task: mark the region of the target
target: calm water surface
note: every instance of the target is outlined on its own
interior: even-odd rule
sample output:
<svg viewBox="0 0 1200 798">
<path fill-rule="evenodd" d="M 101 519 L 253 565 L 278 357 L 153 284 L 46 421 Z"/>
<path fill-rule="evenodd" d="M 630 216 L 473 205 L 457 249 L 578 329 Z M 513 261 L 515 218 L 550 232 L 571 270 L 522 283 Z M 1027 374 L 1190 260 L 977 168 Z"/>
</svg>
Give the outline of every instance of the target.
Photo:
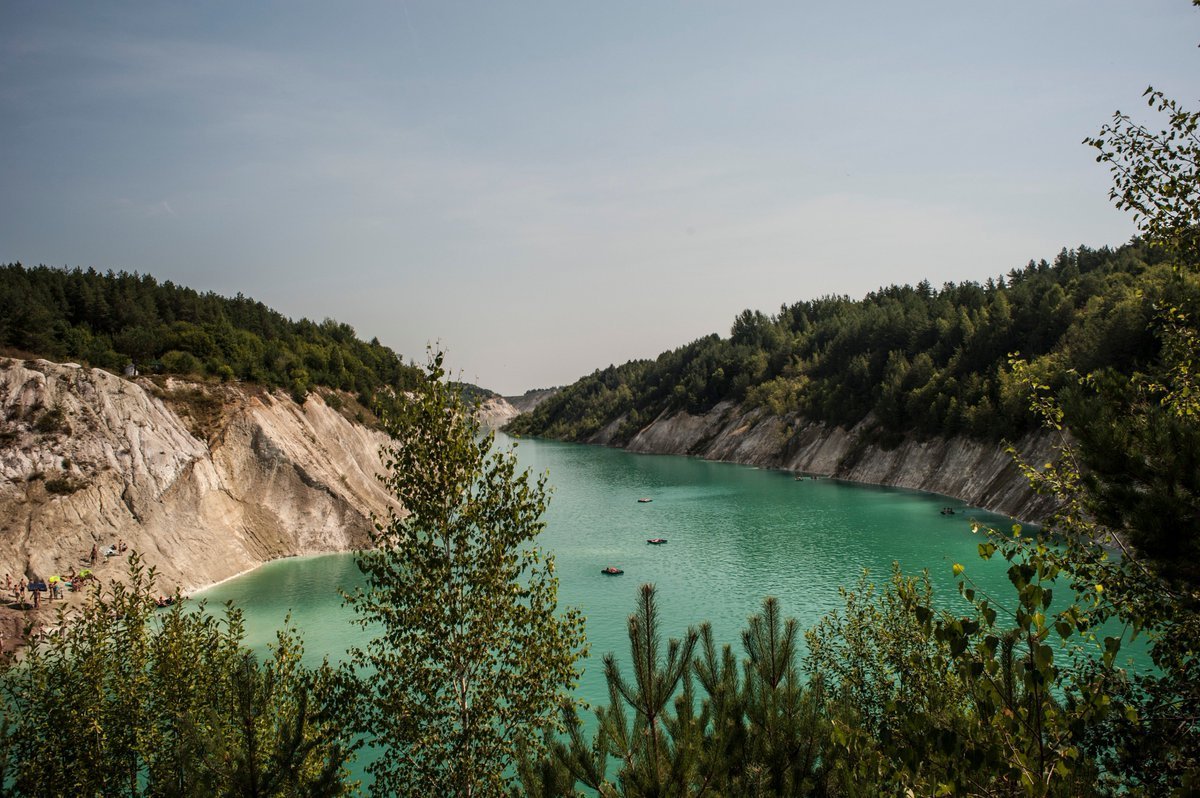
<svg viewBox="0 0 1200 798">
<path fill-rule="evenodd" d="M 673 456 L 635 455 L 616 449 L 523 439 L 517 450 L 522 465 L 536 472 L 548 471 L 554 492 L 541 545 L 556 556 L 560 604 L 579 607 L 585 615 L 591 652 L 578 693 L 591 702 L 607 701 L 600 658 L 613 650 L 624 660 L 627 647 L 626 624 L 639 584 L 656 584 L 667 635 L 678 636 L 690 625 L 710 620 L 717 640 L 736 644 L 746 618 L 759 609 L 763 596 L 778 596 L 785 612 L 807 628 L 839 604 L 838 586 L 852 586 L 865 568 L 885 582 L 895 560 L 909 573 L 928 568 L 942 603 L 958 602 L 951 567 L 961 561 L 980 585 L 1002 596 L 1011 595 L 1003 562 L 980 562 L 970 519 L 1007 529 L 1012 520 L 968 507 L 948 498 L 897 489 L 867 487 L 828 480 L 796 480 L 788 473 Z M 351 554 L 281 560 L 202 592 L 212 606 L 231 599 L 245 610 L 249 646 L 266 647 L 289 611 L 305 642 L 307 656 L 314 662 L 326 655 L 337 661 L 362 632 L 348 623 L 351 615 L 341 604 L 338 588 L 351 589 L 360 582 Z M 611 564 L 623 568 L 623 576 L 602 576 L 600 569 Z M 648 546 L 646 538 L 667 537 L 667 545 Z M 944 517 L 938 510 L 953 505 L 960 513 Z"/>
</svg>

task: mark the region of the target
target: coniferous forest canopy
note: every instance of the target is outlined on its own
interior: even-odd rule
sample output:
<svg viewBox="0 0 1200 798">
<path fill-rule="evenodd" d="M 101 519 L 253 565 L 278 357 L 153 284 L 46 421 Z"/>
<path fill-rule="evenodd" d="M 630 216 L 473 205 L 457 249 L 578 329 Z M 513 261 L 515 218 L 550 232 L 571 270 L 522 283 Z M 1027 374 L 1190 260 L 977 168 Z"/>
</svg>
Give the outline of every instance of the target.
<svg viewBox="0 0 1200 798">
<path fill-rule="evenodd" d="M 746 309 L 734 320 L 729 337 L 710 335 L 658 356 L 595 371 L 511 423 L 512 432 L 583 441 L 614 420 L 624 418 L 616 440 L 622 443 L 664 411 L 704 412 L 725 399 L 848 428 L 871 415 L 881 435 L 908 433 L 950 435 L 961 433 L 986 440 L 1014 439 L 1038 424 L 1008 361 L 1013 352 L 1031 360 L 1038 375 L 1053 386 L 1063 386 L 1070 369 L 1082 374 L 1108 370 L 1127 375 L 1155 361 L 1160 346 L 1151 326 L 1157 304 L 1200 295 L 1198 283 L 1177 281 L 1160 250 L 1138 241 L 1116 248 L 1062 250 L 1051 264 L 1044 259 L 985 282 L 948 283 L 937 290 L 927 283 L 884 287 L 859 300 L 837 295 L 782 306 L 774 316 Z"/>
<path fill-rule="evenodd" d="M 8 265 L 0 267 L 0 347 L 57 360 L 73 360 L 119 372 L 131 361 L 142 371 L 242 380 L 287 389 L 299 399 L 316 385 L 356 393 L 366 406 L 380 388 L 407 389 L 419 382 L 421 372 L 376 339 L 363 343 L 350 325 L 327 319 L 318 324 L 305 318 L 295 322 L 257 301 L 238 295 L 232 299 L 156 280 L 148 275 Z"/>
</svg>

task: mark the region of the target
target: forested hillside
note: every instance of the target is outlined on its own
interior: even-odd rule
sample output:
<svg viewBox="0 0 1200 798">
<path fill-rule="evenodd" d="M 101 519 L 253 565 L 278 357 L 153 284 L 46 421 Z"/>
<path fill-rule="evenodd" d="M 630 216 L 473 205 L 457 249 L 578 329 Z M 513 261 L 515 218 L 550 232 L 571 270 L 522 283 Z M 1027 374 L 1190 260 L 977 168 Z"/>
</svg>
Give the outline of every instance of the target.
<svg viewBox="0 0 1200 798">
<path fill-rule="evenodd" d="M 510 425 L 511 431 L 581 441 L 612 421 L 625 417 L 615 440 L 622 443 L 664 411 L 703 412 L 721 400 L 734 400 L 782 414 L 797 412 L 811 420 L 849 427 L 873 413 L 881 435 L 962 433 L 990 441 L 1015 436 L 1036 426 L 1025 392 L 1009 367 L 1009 355 L 1017 352 L 1030 362 L 1037 378 L 1052 387 L 1064 385 L 1070 370 L 1083 374 L 1109 369 L 1126 375 L 1155 360 L 1159 346 L 1153 323 L 1156 304 L 1179 304 L 1181 292 L 1200 293 L 1195 279 L 1182 284 L 1163 261 L 1162 251 L 1137 242 L 1117 248 L 1063 250 L 1052 263 L 1042 260 L 985 282 L 948 283 L 938 290 L 926 283 L 881 288 L 859 301 L 837 295 L 785 305 L 773 316 L 746 309 L 735 320 L 728 338 L 714 334 L 658 356 L 598 370 L 568 387 Z"/>
<path fill-rule="evenodd" d="M 0 267 L 0 346 L 15 354 L 29 354 L 56 360 L 74 360 L 119 372 L 131 361 L 143 372 L 159 372 L 244 380 L 287 389 L 298 399 L 315 385 L 356 392 L 366 405 L 379 387 L 408 388 L 420 380 L 420 372 L 376 339 L 364 343 L 351 326 L 327 319 L 317 324 L 305 318 L 295 322 L 259 302 L 239 295 L 231 299 L 157 280 L 149 275 L 8 265 Z"/>
</svg>

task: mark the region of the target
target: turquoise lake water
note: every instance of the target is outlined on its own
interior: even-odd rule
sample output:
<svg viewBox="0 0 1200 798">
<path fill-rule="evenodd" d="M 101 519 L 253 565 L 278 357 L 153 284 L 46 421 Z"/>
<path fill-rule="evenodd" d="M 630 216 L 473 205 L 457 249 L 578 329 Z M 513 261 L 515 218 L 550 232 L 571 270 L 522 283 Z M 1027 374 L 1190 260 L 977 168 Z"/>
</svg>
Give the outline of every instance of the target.
<svg viewBox="0 0 1200 798">
<path fill-rule="evenodd" d="M 637 455 L 615 449 L 524 439 L 516 449 L 522 465 L 536 472 L 548 471 L 554 492 L 540 545 L 556 556 L 560 603 L 583 610 L 591 652 L 578 693 L 593 703 L 607 700 L 600 657 L 613 650 L 623 659 L 627 648 L 626 625 L 639 584 L 656 584 L 667 635 L 680 636 L 688 626 L 710 620 L 717 640 L 737 644 L 746 618 L 758 610 L 765 595 L 778 597 L 786 614 L 796 618 L 803 630 L 840 604 L 838 586 L 853 586 L 864 568 L 885 582 L 895 560 L 910 574 L 928 567 L 938 596 L 947 607 L 959 602 L 951 565 L 962 562 L 980 586 L 1001 597 L 1012 595 L 1003 561 L 979 561 L 976 545 L 984 538 L 971 532 L 971 518 L 1007 530 L 1012 520 L 964 506 L 953 499 L 899 489 L 877 488 L 822 479 L 797 481 L 788 473 L 673 456 Z M 338 588 L 353 588 L 360 579 L 351 554 L 281 560 L 200 593 L 212 607 L 231 599 L 246 611 L 248 645 L 265 648 L 289 611 L 304 638 L 307 657 L 316 662 L 325 654 L 338 661 L 361 630 L 349 624 L 350 612 L 341 606 Z M 602 576 L 600 569 L 613 564 L 625 570 L 622 576 Z M 947 504 L 960 512 L 950 517 L 938 513 Z M 667 545 L 650 546 L 647 538 L 668 538 Z"/>
</svg>

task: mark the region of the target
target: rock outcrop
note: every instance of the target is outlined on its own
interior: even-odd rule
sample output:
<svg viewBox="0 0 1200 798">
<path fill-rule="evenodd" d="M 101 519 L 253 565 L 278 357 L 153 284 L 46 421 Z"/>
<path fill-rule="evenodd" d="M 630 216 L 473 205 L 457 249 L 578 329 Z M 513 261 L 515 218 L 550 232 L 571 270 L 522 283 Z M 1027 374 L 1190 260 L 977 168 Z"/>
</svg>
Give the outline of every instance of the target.
<svg viewBox="0 0 1200 798">
<path fill-rule="evenodd" d="M 302 405 L 257 386 L 197 384 L 174 380 L 127 379 L 77 365 L 0 359 L 0 571 L 18 579 L 68 573 L 90 565 L 90 553 L 123 541 L 158 569 L 164 592 L 178 585 L 186 591 L 230 577 L 281 556 L 349 550 L 366 544 L 373 519 L 399 509 L 377 479 L 384 434 L 354 421 L 315 393 Z M 1049 508 L 1048 500 L 1033 493 L 1003 448 L 963 438 L 905 439 L 890 448 L 871 441 L 865 426 L 845 430 L 722 403 L 704 415 L 663 414 L 625 444 L 633 452 L 681 454 L 939 493 L 1023 519 L 1039 520 Z M 491 399 L 482 408 L 481 421 L 495 428 L 518 413 L 502 399 Z M 1035 463 L 1049 459 L 1054 449 L 1047 438 L 1032 435 L 1016 447 Z M 620 419 L 593 437 L 592 443 L 611 444 Z M 105 565 L 102 553 L 98 570 L 116 575 L 118 564 Z"/>
<path fill-rule="evenodd" d="M 482 426 L 488 429 L 497 430 L 504 426 L 521 412 L 503 397 L 493 396 L 481 402 L 476 412 L 476 417 Z"/>
<path fill-rule="evenodd" d="M 0 573 L 39 578 L 88 567 L 93 545 L 101 551 L 121 539 L 158 570 L 163 591 L 178 585 L 185 591 L 232 576 L 270 560 L 291 555 L 348 550 L 366 545 L 373 516 L 384 516 L 396 505 L 377 480 L 383 434 L 350 420 L 313 393 L 301 407 L 286 396 L 255 387 L 204 385 L 175 381 L 128 380 L 100 370 L 43 361 L 0 360 Z M 120 567 L 102 565 L 100 574 Z"/>
<path fill-rule="evenodd" d="M 872 440 L 869 420 L 850 430 L 807 421 L 797 416 L 781 417 L 724 401 L 703 415 L 667 412 L 639 431 L 624 446 L 631 452 L 677 454 L 788 470 L 864 483 L 902 487 L 953 496 L 969 504 L 1028 521 L 1040 521 L 1053 508 L 1053 500 L 1035 493 L 1003 447 L 962 437 L 920 439 L 906 437 L 890 448 Z M 1040 463 L 1053 458 L 1054 446 L 1046 435 L 1030 435 L 1014 446 L 1029 462 Z M 623 419 L 618 419 L 597 433 L 589 442 L 610 445 Z"/>
<path fill-rule="evenodd" d="M 519 396 L 509 396 L 503 398 L 515 409 L 517 414 L 529 413 L 541 404 L 561 391 L 560 387 L 539 389 L 532 389 Z"/>
</svg>

